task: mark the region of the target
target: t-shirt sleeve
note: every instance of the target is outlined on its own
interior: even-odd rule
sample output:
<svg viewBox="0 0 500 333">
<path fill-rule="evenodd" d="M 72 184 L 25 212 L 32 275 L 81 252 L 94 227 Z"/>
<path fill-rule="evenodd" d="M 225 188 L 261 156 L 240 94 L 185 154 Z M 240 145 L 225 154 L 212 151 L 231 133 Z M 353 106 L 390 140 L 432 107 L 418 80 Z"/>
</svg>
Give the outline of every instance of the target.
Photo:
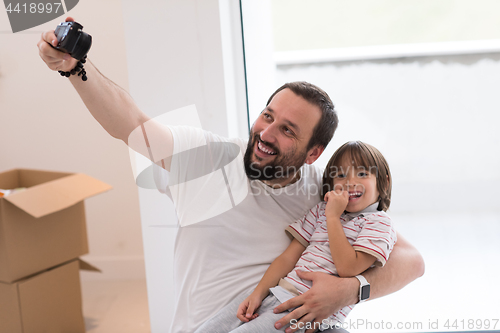
<svg viewBox="0 0 500 333">
<path fill-rule="evenodd" d="M 185 167 L 185 165 L 189 165 L 189 152 L 195 152 L 196 147 L 201 147 L 207 144 L 205 133 L 202 129 L 188 126 L 169 126 L 170 132 L 171 130 L 174 145 L 171 160 L 171 170 L 167 171 L 155 164 L 153 165 L 154 175 L 154 179 L 156 186 L 162 194 L 164 193 L 172 197 L 167 186 L 180 183 L 187 179 L 192 171 Z M 183 151 L 188 153 L 180 155 Z M 190 155 L 195 155 L 194 153 Z"/>
<path fill-rule="evenodd" d="M 156 186 L 162 193 L 168 192 L 168 186 L 177 184 L 188 181 L 212 172 L 217 166 L 224 165 L 233 159 L 240 152 L 244 153 L 246 143 L 244 139 L 236 138 L 228 139 L 207 131 L 195 127 L 185 126 L 169 126 L 174 141 L 173 154 L 171 161 L 171 171 L 167 171 L 155 164 L 153 166 L 153 173 Z"/>
<path fill-rule="evenodd" d="M 357 251 L 363 252 L 374 256 L 377 260 L 374 265 L 380 266 L 384 266 L 387 261 L 397 239 L 396 233 L 392 222 L 389 216 L 383 212 L 378 212 L 376 213 L 367 215 L 363 217 L 363 223 L 362 228 L 356 240 L 353 244 L 353 248 Z"/>
<path fill-rule="evenodd" d="M 205 130 L 199 128 L 187 126 L 169 126 L 174 140 L 174 145 L 173 154 L 177 154 L 202 146 L 213 143 L 233 143 L 237 145 L 244 154 L 246 146 L 247 141 L 239 138 L 226 138 Z"/>
<path fill-rule="evenodd" d="M 167 186 L 178 217 L 179 223 L 182 227 L 207 220 L 223 213 L 231 209 L 242 202 L 248 194 L 248 179 L 245 173 L 242 148 L 244 140 L 239 139 L 233 140 L 224 138 L 198 128 L 185 126 L 170 126 L 171 131 L 174 142 L 173 154 L 171 158 L 169 175 L 157 175 L 158 187 L 163 188 Z"/>
<path fill-rule="evenodd" d="M 303 246 L 307 247 L 316 228 L 318 222 L 319 210 L 320 203 L 311 209 L 306 213 L 304 217 L 296 221 L 287 227 L 285 231 L 300 242 Z"/>
</svg>

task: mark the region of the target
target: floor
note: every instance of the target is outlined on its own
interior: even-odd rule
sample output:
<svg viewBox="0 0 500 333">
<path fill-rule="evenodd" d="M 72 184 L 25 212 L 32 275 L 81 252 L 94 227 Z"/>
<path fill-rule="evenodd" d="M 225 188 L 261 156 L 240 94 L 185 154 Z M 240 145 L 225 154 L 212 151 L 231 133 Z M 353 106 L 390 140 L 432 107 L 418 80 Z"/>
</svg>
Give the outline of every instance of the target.
<svg viewBox="0 0 500 333">
<path fill-rule="evenodd" d="M 86 328 L 86 333 L 151 333 L 150 327 L 146 285 L 146 280 L 126 280 L 120 281 L 104 280 L 81 281 L 83 304 L 83 310 Z"/>
<path fill-rule="evenodd" d="M 500 248 L 500 215 L 496 213 L 480 212 L 469 213 L 449 212 L 430 215 L 391 215 L 399 231 L 418 248 L 425 260 L 426 268 L 424 276 L 396 293 L 357 306 L 347 318 L 345 327 L 350 333 L 391 332 L 460 332 L 467 331 L 500 330 L 500 308 L 498 302 L 500 291 L 498 287 Z"/>
<path fill-rule="evenodd" d="M 347 320 L 345 328 L 351 333 L 386 332 L 443 332 L 491 329 L 500 330 L 500 321 L 498 301 L 500 294 L 497 281 L 500 274 L 500 266 L 497 261 L 500 256 L 500 214 L 482 213 L 466 214 L 451 212 L 434 216 L 424 215 L 403 215 L 393 214 L 398 230 L 420 250 L 426 262 L 426 271 L 424 276 L 397 293 L 357 306 Z M 84 315 L 88 333 L 150 333 L 150 329 L 146 285 L 144 279 L 130 281 L 82 281 Z"/>
</svg>

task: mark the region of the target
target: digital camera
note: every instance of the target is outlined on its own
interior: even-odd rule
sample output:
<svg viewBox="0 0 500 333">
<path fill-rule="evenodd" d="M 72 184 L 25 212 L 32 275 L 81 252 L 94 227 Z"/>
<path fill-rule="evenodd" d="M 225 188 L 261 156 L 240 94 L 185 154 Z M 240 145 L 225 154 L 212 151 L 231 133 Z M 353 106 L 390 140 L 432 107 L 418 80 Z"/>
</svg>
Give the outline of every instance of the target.
<svg viewBox="0 0 500 333">
<path fill-rule="evenodd" d="M 69 53 L 74 59 L 80 60 L 87 54 L 90 49 L 92 42 L 92 36 L 82 31 L 83 26 L 76 22 L 63 22 L 56 27 L 55 32 L 58 42 L 57 46 L 55 48 L 66 53 Z"/>
</svg>

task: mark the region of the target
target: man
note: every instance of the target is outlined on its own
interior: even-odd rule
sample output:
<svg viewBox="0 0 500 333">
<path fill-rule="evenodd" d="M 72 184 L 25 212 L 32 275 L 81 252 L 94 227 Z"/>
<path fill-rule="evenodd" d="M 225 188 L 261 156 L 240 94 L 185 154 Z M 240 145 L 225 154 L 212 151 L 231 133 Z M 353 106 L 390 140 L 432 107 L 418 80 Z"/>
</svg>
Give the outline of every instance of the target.
<svg viewBox="0 0 500 333">
<path fill-rule="evenodd" d="M 177 307 L 171 332 L 191 333 L 213 314 L 237 295 L 255 286 L 272 260 L 279 255 L 290 242 L 284 231 L 285 227 L 301 216 L 321 199 L 316 195 L 310 195 L 309 186 L 316 186 L 317 194 L 321 180 L 321 171 L 311 165 L 321 154 L 333 135 L 337 122 L 331 101 L 321 89 L 305 83 L 291 83 L 275 92 L 252 128 L 248 144 L 240 140 L 228 140 L 198 129 L 173 127 L 155 130 L 154 134 L 162 143 L 165 152 L 160 160 L 151 158 L 169 171 L 183 170 L 183 161 L 169 158 L 194 147 L 196 142 L 217 143 L 234 143 L 245 153 L 244 164 L 249 191 L 248 195 L 231 209 L 179 230 L 175 248 L 175 274 L 177 293 L 176 297 Z M 134 133 L 146 133 L 144 124 L 152 122 L 137 106 L 127 93 L 102 74 L 88 61 L 85 68 L 90 79 L 85 82 L 75 75 L 69 78 L 90 112 L 110 135 L 123 141 L 133 148 L 148 156 L 148 152 L 133 143 Z M 276 323 L 277 328 L 287 326 L 293 318 L 303 322 L 320 322 L 342 307 L 359 301 L 360 281 L 355 278 L 340 278 L 320 273 L 303 273 L 301 277 L 313 281 L 311 290 L 280 305 L 276 310 L 283 311 L 299 306 Z M 394 292 L 423 274 L 423 262 L 419 253 L 399 234 L 398 241 L 384 269 L 372 269 L 362 274 L 372 285 L 370 299 Z M 50 69 L 68 71 L 75 67 L 76 60 L 50 47 L 57 44 L 52 30 L 43 34 L 38 44 L 40 55 Z M 187 201 L 193 192 L 183 193 L 181 189 L 176 197 Z"/>
</svg>

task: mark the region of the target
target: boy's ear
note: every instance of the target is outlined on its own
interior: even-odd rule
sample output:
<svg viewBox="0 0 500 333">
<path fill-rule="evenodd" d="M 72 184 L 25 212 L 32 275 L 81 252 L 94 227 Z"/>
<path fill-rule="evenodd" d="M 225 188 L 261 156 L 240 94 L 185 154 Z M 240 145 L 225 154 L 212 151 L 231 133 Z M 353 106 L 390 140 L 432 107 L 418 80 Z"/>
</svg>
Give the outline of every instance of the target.
<svg viewBox="0 0 500 333">
<path fill-rule="evenodd" d="M 315 162 L 323 152 L 324 151 L 324 147 L 319 145 L 316 145 L 308 151 L 307 156 L 305 162 L 307 164 L 311 164 Z"/>
</svg>

